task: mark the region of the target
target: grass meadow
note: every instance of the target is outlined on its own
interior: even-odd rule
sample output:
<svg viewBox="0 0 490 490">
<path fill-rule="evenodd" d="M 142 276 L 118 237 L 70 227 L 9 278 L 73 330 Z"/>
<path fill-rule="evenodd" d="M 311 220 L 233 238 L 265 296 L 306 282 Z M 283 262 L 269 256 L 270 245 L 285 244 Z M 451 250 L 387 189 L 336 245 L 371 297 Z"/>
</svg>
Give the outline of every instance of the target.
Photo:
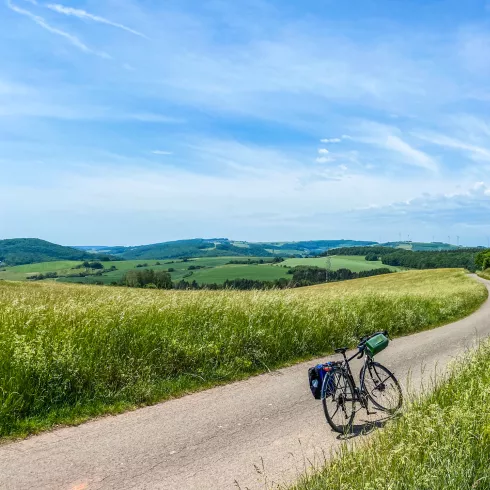
<svg viewBox="0 0 490 490">
<path fill-rule="evenodd" d="M 408 334 L 458 319 L 474 311 L 487 297 L 486 288 L 459 270 L 407 271 L 406 272 L 293 290 L 251 291 L 162 291 L 66 284 L 51 282 L 32 283 L 0 281 L 0 437 L 26 435 L 60 424 L 76 423 L 100 414 L 117 412 L 265 371 L 300 360 L 329 353 L 338 345 L 354 345 L 359 337 L 380 329 L 388 329 L 393 336 Z"/>
<path fill-rule="evenodd" d="M 366 261 L 364 256 L 335 256 L 333 255 L 329 257 L 330 261 L 330 266 L 332 270 L 337 270 L 341 268 L 347 268 L 354 272 L 366 271 L 381 268 L 388 268 L 393 271 L 398 271 L 400 268 L 383 264 L 381 261 Z M 287 259 L 275 267 L 277 267 L 285 265 L 290 267 L 301 266 L 315 266 L 325 268 L 327 263 L 327 257 L 320 257 L 318 258 L 297 258 Z"/>
<path fill-rule="evenodd" d="M 490 344 L 488 340 L 471 356 L 453 366 L 452 374 L 430 394 L 411 405 L 399 418 L 388 425 L 384 431 L 377 432 L 369 442 L 352 450 L 344 446 L 339 455 L 313 475 L 306 476 L 290 490 L 349 490 L 354 489 L 377 490 L 466 490 L 490 488 Z"/>
</svg>

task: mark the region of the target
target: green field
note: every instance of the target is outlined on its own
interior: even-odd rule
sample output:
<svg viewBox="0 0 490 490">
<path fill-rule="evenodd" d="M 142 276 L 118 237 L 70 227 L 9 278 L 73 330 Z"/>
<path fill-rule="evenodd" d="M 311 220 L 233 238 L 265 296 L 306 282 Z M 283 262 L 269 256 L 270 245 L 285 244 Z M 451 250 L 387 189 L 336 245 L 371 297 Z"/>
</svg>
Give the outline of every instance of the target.
<svg viewBox="0 0 490 490">
<path fill-rule="evenodd" d="M 49 272 L 67 273 L 74 272 L 71 268 L 82 263 L 79 261 L 55 261 L 51 262 L 46 262 L 8 267 L 0 267 L 0 279 L 8 280 L 23 281 L 30 275 Z"/>
<path fill-rule="evenodd" d="M 318 356 L 330 352 L 334 345 L 355 345 L 359 336 L 385 328 L 394 336 L 415 332 L 463 317 L 476 309 L 487 297 L 487 289 L 459 270 L 435 270 L 431 271 L 413 271 L 297 289 L 264 291 L 166 291 L 72 285 L 55 282 L 0 282 L 0 436 L 25 435 L 62 423 L 75 423 L 103 413 L 114 413 L 220 383 L 238 379 L 299 360 Z"/>
<path fill-rule="evenodd" d="M 397 271 L 401 268 L 385 265 L 380 261 L 366 261 L 364 256 L 329 256 L 331 270 L 337 270 L 343 268 L 349 269 L 354 272 L 357 272 L 371 270 L 379 268 L 389 268 L 390 270 Z M 298 258 L 288 259 L 281 263 L 276 265 L 276 267 L 281 266 L 295 267 L 296 266 L 315 266 L 323 268 L 326 268 L 327 264 L 327 257 L 322 257 L 320 258 Z"/>
<path fill-rule="evenodd" d="M 195 281 L 200 284 L 222 284 L 228 279 L 249 279 L 261 281 L 271 281 L 282 278 L 292 278 L 287 273 L 287 267 L 294 267 L 298 265 L 308 265 L 322 267 L 326 267 L 326 260 L 322 258 L 308 258 L 288 259 L 283 262 L 273 265 L 269 264 L 228 264 L 233 260 L 248 260 L 248 257 L 203 257 L 203 258 L 165 260 L 132 260 L 103 262 L 104 268 L 117 267 L 115 271 L 105 273 L 100 276 L 91 275 L 84 277 L 62 277 L 55 280 L 59 282 L 92 284 L 99 283 L 107 284 L 118 283 L 127 271 L 136 269 L 140 266 L 156 270 L 162 270 L 175 269 L 171 273 L 172 281 L 185 280 L 189 282 Z M 0 273 L 0 279 L 21 281 L 26 280 L 29 275 L 51 272 L 56 272 L 60 275 L 73 274 L 83 270 L 72 268 L 83 263 L 78 261 L 61 261 L 57 262 L 47 262 L 10 267 L 4 267 L 5 271 Z M 346 268 L 356 272 L 386 267 L 394 271 L 400 270 L 400 268 L 389 266 L 384 266 L 380 261 L 368 262 L 361 256 L 330 256 L 332 270 Z M 271 260 L 271 258 L 255 257 L 250 257 L 250 260 Z M 204 269 L 188 270 L 190 266 L 200 266 Z"/>
<path fill-rule="evenodd" d="M 173 281 L 178 281 L 182 279 L 189 281 L 195 280 L 199 283 L 222 283 L 227 279 L 244 278 L 258 280 L 272 280 L 277 278 L 286 277 L 286 269 L 277 269 L 268 264 L 258 265 L 226 265 L 232 260 L 247 260 L 250 258 L 233 257 L 204 257 L 189 259 L 183 261 L 178 259 L 172 260 L 134 260 L 103 262 L 104 267 L 108 268 L 114 266 L 117 270 L 105 273 L 101 276 L 92 275 L 84 277 L 62 277 L 55 280 L 59 282 L 93 284 L 97 282 L 108 284 L 120 281 L 126 272 L 130 270 L 137 270 L 139 266 L 156 270 L 163 270 L 174 269 L 171 275 Z M 77 261 L 59 261 L 0 268 L 0 279 L 19 281 L 25 281 L 28 276 L 41 273 L 54 272 L 61 274 L 73 274 L 85 269 L 72 269 L 83 262 Z M 270 258 L 250 257 L 251 260 L 271 260 Z M 205 268 L 192 271 L 188 269 L 193 266 L 199 266 Z"/>
<path fill-rule="evenodd" d="M 227 280 L 238 279 L 248 279 L 264 281 L 271 281 L 282 278 L 290 279 L 292 276 L 287 274 L 287 268 L 282 268 L 266 264 L 260 265 L 228 265 L 220 266 L 210 269 L 206 269 L 194 271 L 193 274 L 185 279 L 189 281 L 195 280 L 200 284 L 210 284 L 214 283 L 221 284 Z"/>
<path fill-rule="evenodd" d="M 475 354 L 454 366 L 450 378 L 437 386 L 433 393 L 411 405 L 405 413 L 386 427 L 384 431 L 377 432 L 369 443 L 350 450 L 346 448 L 322 469 L 310 476 L 306 476 L 295 486 L 294 490 L 325 490 L 329 489 L 346 490 L 357 489 L 390 490 L 467 490 L 490 488 L 490 344 L 487 340 Z"/>
</svg>

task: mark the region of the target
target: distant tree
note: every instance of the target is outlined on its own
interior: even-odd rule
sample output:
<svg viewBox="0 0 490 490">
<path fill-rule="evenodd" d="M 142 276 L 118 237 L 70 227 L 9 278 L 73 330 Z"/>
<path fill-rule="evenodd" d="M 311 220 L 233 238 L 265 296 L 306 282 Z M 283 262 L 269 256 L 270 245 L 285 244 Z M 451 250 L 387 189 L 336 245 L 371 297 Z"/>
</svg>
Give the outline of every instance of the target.
<svg viewBox="0 0 490 490">
<path fill-rule="evenodd" d="M 172 282 L 171 277 L 169 273 L 164 271 L 158 271 L 154 273 L 155 279 L 155 284 L 158 289 L 171 289 L 172 287 Z"/>
</svg>

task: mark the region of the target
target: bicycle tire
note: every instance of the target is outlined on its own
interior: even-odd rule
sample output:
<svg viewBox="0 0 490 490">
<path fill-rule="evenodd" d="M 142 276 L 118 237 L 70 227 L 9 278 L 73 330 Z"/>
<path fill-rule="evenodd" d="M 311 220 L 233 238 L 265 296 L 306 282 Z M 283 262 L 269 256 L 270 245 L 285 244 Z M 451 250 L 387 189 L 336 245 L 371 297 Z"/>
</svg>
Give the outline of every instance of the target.
<svg viewBox="0 0 490 490">
<path fill-rule="evenodd" d="M 345 371 L 335 367 L 333 371 L 325 376 L 322 387 L 322 402 L 326 419 L 333 430 L 343 434 L 352 432 L 352 427 L 355 414 L 356 393 L 352 381 Z M 327 385 L 329 375 L 333 377 L 334 391 L 329 390 Z"/>
<path fill-rule="evenodd" d="M 377 409 L 393 414 L 398 411 L 401 407 L 403 403 L 403 394 L 399 383 L 397 379 L 391 371 L 380 363 L 372 361 L 368 361 L 363 367 L 360 374 L 360 379 L 361 391 L 367 394 L 369 399 Z"/>
</svg>

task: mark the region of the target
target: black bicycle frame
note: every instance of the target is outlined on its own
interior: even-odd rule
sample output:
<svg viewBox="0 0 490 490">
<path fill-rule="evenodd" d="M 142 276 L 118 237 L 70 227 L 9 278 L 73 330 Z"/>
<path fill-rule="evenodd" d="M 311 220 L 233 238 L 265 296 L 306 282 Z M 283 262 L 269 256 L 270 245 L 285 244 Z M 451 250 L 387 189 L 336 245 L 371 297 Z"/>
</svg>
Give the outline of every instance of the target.
<svg viewBox="0 0 490 490">
<path fill-rule="evenodd" d="M 361 387 L 358 387 L 356 383 L 350 367 L 350 362 L 356 358 L 361 359 L 365 354 L 364 347 L 358 348 L 358 352 L 348 359 L 345 353 L 346 352 L 342 352 L 343 358 L 344 356 L 344 361 L 341 367 L 345 370 L 353 385 L 355 394 L 355 401 L 364 402 L 360 395 L 361 393 Z M 369 359 L 367 356 L 365 363 L 369 361 Z"/>
</svg>

